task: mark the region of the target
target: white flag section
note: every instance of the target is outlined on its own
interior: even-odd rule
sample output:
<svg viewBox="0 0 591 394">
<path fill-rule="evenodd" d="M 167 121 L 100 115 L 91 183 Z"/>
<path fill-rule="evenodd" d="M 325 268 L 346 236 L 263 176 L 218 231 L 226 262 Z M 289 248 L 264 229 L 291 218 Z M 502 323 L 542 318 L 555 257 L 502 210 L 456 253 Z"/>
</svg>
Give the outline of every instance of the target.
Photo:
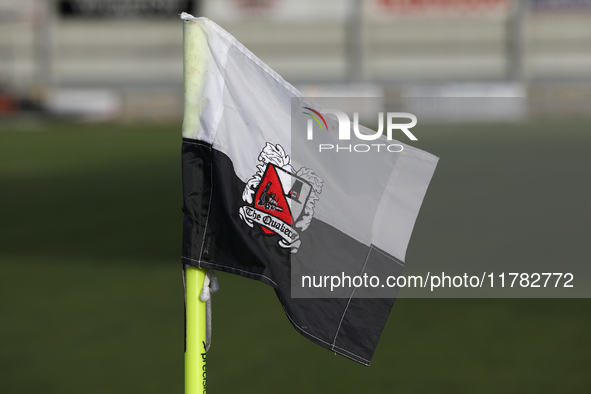
<svg viewBox="0 0 591 394">
<path fill-rule="evenodd" d="M 183 187 L 184 191 L 183 264 L 216 269 L 263 281 L 274 287 L 289 319 L 300 333 L 317 344 L 368 366 L 399 289 L 380 286 L 362 286 L 355 280 L 366 274 L 378 277 L 400 274 L 413 227 L 438 159 L 431 154 L 385 137 L 370 141 L 367 136 L 377 133 L 361 127 L 359 131 L 368 138 L 358 138 L 352 125 L 347 123 L 352 139 L 342 141 L 336 114 L 307 99 L 224 30 L 210 20 L 184 14 L 185 115 L 183 125 Z M 363 149 L 346 148 L 363 142 Z M 338 278 L 338 287 L 334 279 L 327 283 L 326 277 Z M 336 145 L 343 149 L 320 149 Z M 365 145 L 374 150 L 364 153 Z M 385 148 L 391 145 L 397 146 L 392 151 Z"/>
</svg>

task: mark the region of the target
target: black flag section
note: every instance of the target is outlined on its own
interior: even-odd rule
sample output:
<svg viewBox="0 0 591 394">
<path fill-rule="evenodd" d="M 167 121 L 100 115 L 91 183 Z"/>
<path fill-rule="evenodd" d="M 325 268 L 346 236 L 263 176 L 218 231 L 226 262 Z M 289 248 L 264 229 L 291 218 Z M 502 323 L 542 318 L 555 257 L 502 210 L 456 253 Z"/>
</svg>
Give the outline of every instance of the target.
<svg viewBox="0 0 591 394">
<path fill-rule="evenodd" d="M 369 364 L 395 299 L 357 298 L 291 298 L 291 270 L 294 259 L 312 261 L 323 259 L 326 254 L 334 252 L 362 262 L 379 264 L 384 253 L 366 246 L 323 221 L 313 218 L 307 230 L 301 233 L 302 247 L 294 256 L 288 248 L 279 247 L 277 242 L 278 236 L 255 225 L 251 226 L 239 217 L 239 212 L 244 203 L 242 196 L 247 184 L 239 179 L 230 158 L 204 141 L 184 139 L 182 153 L 184 200 L 183 246 L 182 259 L 184 264 L 224 271 L 264 282 L 274 288 L 287 316 L 297 331 L 313 342 L 332 351 L 365 365 Z M 263 203 L 268 205 L 271 213 L 281 207 L 281 199 L 268 183 L 261 183 Z M 296 180 L 284 197 L 290 199 L 299 199 L 303 185 Z"/>
</svg>

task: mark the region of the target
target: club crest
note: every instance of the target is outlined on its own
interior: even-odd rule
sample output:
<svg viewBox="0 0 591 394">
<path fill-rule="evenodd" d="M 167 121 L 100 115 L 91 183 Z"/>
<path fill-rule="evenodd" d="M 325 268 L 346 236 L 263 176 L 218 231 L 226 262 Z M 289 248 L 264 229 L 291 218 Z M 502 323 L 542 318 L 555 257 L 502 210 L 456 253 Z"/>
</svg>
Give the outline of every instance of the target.
<svg viewBox="0 0 591 394">
<path fill-rule="evenodd" d="M 239 208 L 239 217 L 251 227 L 258 225 L 266 235 L 279 235 L 278 245 L 283 248 L 290 248 L 292 253 L 296 253 L 301 245 L 299 232 L 305 231 L 309 226 L 314 213 L 314 207 L 322 190 L 323 180 L 310 169 L 303 167 L 296 171 L 291 165 L 291 159 L 285 152 L 282 146 L 267 143 L 258 157 L 261 164 L 257 165 L 257 173 L 249 179 L 241 197 L 248 204 Z"/>
</svg>

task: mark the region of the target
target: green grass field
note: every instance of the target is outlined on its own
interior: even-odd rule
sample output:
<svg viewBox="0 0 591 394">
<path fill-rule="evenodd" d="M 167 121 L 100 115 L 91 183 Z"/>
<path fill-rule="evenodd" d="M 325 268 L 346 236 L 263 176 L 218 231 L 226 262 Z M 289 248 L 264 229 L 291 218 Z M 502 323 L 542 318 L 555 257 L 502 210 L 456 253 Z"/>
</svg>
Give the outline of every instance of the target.
<svg viewBox="0 0 591 394">
<path fill-rule="evenodd" d="M 180 125 L 143 125 L 46 123 L 36 127 L 35 132 L 0 130 L 0 393 L 80 394 L 85 393 L 183 393 L 183 295 L 180 260 L 181 230 Z M 591 393 L 591 302 L 587 299 L 398 299 L 369 369 L 336 355 L 305 340 L 292 328 L 270 286 L 220 272 L 221 291 L 214 296 L 214 339 L 208 358 L 208 385 L 211 393 Z M 415 228 L 406 262 L 476 261 L 491 265 L 498 258 L 591 263 L 590 122 L 572 123 L 566 131 L 557 121 L 522 125 L 467 125 L 425 126 L 416 129 L 420 147 L 442 157 Z"/>
</svg>

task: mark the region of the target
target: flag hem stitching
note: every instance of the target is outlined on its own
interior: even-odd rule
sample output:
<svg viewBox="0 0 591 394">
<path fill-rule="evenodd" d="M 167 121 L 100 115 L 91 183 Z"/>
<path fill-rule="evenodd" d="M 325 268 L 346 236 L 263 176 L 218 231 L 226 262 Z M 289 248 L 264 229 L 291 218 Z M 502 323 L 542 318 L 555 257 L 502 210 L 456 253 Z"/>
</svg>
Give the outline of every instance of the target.
<svg viewBox="0 0 591 394">
<path fill-rule="evenodd" d="M 285 308 L 283 306 L 284 311 L 291 322 L 295 327 L 303 333 L 327 345 L 331 345 L 332 347 L 332 349 L 328 349 L 351 359 L 351 355 L 359 359 L 355 361 L 359 362 L 359 360 L 365 361 L 364 365 L 369 366 L 370 361 L 354 353 L 335 345 L 332 345 L 330 343 L 325 341 L 318 337 L 306 331 L 299 326 L 295 322 L 291 317 Z M 350 353 L 350 355 L 344 354 L 334 348 L 344 351 L 343 352 Z"/>
<path fill-rule="evenodd" d="M 331 345 L 333 349 L 334 351 L 334 349 L 339 332 L 343 321 L 347 311 L 356 288 L 353 288 L 353 289 L 350 296 L 342 316 L 336 331 L 334 339 L 332 344 Z M 364 271 L 366 266 L 369 259 L 369 257 L 373 248 L 373 244 L 371 244 L 369 249 L 363 266 L 361 270 L 361 274 Z"/>
<path fill-rule="evenodd" d="M 205 235 L 207 231 L 207 228 L 209 220 L 211 206 L 213 194 L 213 165 L 214 167 L 212 149 L 213 148 L 209 147 L 210 158 L 211 164 L 210 169 L 211 167 L 210 174 L 211 183 L 210 190 L 211 188 L 210 195 L 210 200 L 209 198 L 208 208 L 203 231 L 203 237 L 201 249 L 199 255 L 199 260 L 201 260 L 203 252 L 203 250 L 205 242 Z"/>
</svg>

